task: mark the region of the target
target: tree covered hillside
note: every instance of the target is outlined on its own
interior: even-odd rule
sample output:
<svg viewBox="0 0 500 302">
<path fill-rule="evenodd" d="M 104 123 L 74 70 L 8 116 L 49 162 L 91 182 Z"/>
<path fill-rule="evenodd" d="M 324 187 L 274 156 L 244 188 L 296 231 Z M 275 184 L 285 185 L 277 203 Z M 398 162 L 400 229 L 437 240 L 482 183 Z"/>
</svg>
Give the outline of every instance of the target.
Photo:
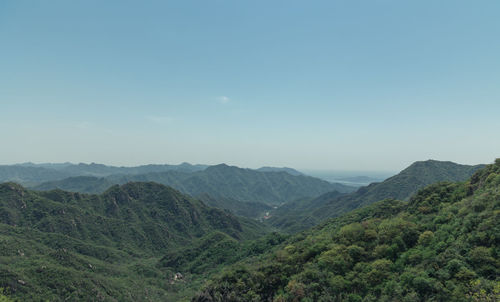
<svg viewBox="0 0 500 302">
<path fill-rule="evenodd" d="M 326 222 L 317 227 L 291 237 L 277 250 L 260 257 L 255 257 L 232 267 L 207 284 L 192 301 L 411 301 L 499 301 L 500 295 L 500 160 L 475 173 L 466 183 L 438 183 L 420 190 L 408 203 L 390 199 L 375 203 Z"/>
<path fill-rule="evenodd" d="M 188 287 L 184 284 L 172 281 L 173 271 L 166 267 L 159 266 L 159 260 L 166 255 L 217 232 L 236 242 L 258 238 L 267 233 L 268 229 L 258 222 L 248 219 L 236 217 L 227 212 L 208 207 L 204 204 L 169 187 L 154 183 L 131 183 L 121 186 L 114 186 L 101 195 L 91 195 L 61 191 L 35 192 L 13 183 L 0 184 L 0 288 L 4 288 L 8 295 L 20 300 L 61 301 L 67 300 L 130 301 L 175 299 L 176 293 Z"/>
</svg>

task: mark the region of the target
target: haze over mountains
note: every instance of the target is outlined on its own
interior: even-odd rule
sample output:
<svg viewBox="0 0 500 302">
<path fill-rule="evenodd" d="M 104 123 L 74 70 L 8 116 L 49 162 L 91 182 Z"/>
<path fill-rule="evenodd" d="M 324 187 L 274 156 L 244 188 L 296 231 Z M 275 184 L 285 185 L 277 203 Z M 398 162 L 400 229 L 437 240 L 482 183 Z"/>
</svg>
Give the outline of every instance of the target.
<svg viewBox="0 0 500 302">
<path fill-rule="evenodd" d="M 256 170 L 240 168 L 223 164 L 213 166 L 199 165 L 193 165 L 186 163 L 178 165 L 151 165 L 135 167 L 115 167 L 92 163 L 94 164 L 44 164 L 40 165 L 28 164 L 9 166 L 0 166 L 0 176 L 3 181 L 13 181 L 23 184 L 27 184 L 35 190 L 45 190 L 60 189 L 68 191 L 86 193 L 102 193 L 114 184 L 124 184 L 128 182 L 155 182 L 171 186 L 180 191 L 202 199 L 210 205 L 230 210 L 244 216 L 255 218 L 271 208 L 285 202 L 301 198 L 311 198 L 333 190 L 341 192 L 354 192 L 354 187 L 336 183 L 332 183 L 305 175 L 291 168 L 280 168 L 264 167 Z M 44 182 L 44 178 L 53 180 Z"/>
<path fill-rule="evenodd" d="M 13 165 L 0 165 L 0 182 L 14 181 L 24 185 L 31 185 L 49 181 L 60 180 L 70 177 L 81 176 L 106 177 L 114 174 L 133 175 L 157 172 L 175 171 L 186 172 L 191 172 L 203 170 L 209 166 L 205 165 L 194 165 L 187 163 L 183 163 L 178 165 L 156 164 L 145 165 L 134 167 L 117 167 L 94 163 L 89 164 L 55 163 L 34 164 L 33 162 Z"/>
<path fill-rule="evenodd" d="M 236 214 L 251 218 L 263 218 L 268 211 L 272 213 L 269 221 L 274 227 L 293 232 L 312 226 L 324 219 L 385 198 L 406 199 L 419 189 L 426 185 L 440 181 L 460 181 L 466 179 L 481 166 L 470 166 L 432 160 L 417 162 L 398 174 L 380 183 L 374 183 L 358 189 L 338 183 L 331 183 L 306 175 L 292 168 L 263 167 L 256 170 L 240 168 L 223 164 L 212 166 L 183 163 L 179 165 L 147 165 L 135 167 L 116 167 L 99 164 L 72 164 L 68 163 L 54 164 L 34 164 L 30 163 L 8 166 L 0 166 L 0 176 L 3 180 L 16 181 L 22 184 L 30 184 L 32 189 L 45 191 L 55 189 L 84 193 L 102 193 L 113 185 L 131 182 L 155 182 L 170 186 L 182 192 L 198 198 L 210 206 L 229 210 Z M 374 179 L 369 177 L 352 177 L 347 179 L 351 181 L 368 181 Z M 56 180 L 43 182 L 44 178 Z"/>
</svg>

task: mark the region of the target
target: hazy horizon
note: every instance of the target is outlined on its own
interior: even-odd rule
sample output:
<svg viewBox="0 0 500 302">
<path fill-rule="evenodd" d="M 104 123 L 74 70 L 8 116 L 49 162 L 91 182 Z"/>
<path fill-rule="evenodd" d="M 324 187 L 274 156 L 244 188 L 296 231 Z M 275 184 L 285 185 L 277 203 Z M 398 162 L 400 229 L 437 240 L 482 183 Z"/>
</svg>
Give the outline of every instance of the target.
<svg viewBox="0 0 500 302">
<path fill-rule="evenodd" d="M 145 1 L 137 2 L 109 1 L 56 1 L 45 2 L 1 1 L 0 6 L 1 69 L 0 74 L 0 164 L 28 162 L 95 162 L 118 166 L 133 166 L 152 163 L 179 163 L 226 164 L 252 168 L 264 166 L 291 167 L 300 170 L 399 171 L 416 161 L 432 159 L 472 165 L 493 162 L 500 149 L 500 55 L 500 2 L 436 1 L 367 1 L 362 3 L 347 1 L 266 1 L 234 2 Z"/>
<path fill-rule="evenodd" d="M 281 168 L 291 168 L 308 175 L 329 180 L 335 180 L 343 177 L 366 176 L 379 179 L 384 179 L 400 172 L 413 163 L 411 163 L 407 166 L 405 166 L 398 170 L 370 170 L 348 169 L 330 169 L 326 168 L 318 169 L 301 168 L 290 166 L 263 165 L 259 166 L 244 166 L 236 164 L 231 164 L 224 162 L 210 164 L 206 163 L 194 163 L 185 161 L 183 162 L 171 163 L 167 162 L 151 163 L 146 163 L 135 165 L 116 165 L 99 162 L 40 162 L 24 161 L 26 162 L 8 163 L 8 164 L 0 162 L 0 166 L 5 165 L 59 165 L 70 164 L 74 165 L 83 164 L 95 164 L 118 167 L 132 167 L 152 165 L 180 165 L 186 163 L 192 165 L 211 166 L 225 164 L 230 166 L 234 166 L 245 169 L 257 169 L 266 167 Z M 485 164 L 489 164 L 489 162 L 485 163 L 470 164 L 472 165 Z M 426 159 L 430 161 L 434 159 Z M 468 164 L 456 163 L 466 165 Z"/>
</svg>

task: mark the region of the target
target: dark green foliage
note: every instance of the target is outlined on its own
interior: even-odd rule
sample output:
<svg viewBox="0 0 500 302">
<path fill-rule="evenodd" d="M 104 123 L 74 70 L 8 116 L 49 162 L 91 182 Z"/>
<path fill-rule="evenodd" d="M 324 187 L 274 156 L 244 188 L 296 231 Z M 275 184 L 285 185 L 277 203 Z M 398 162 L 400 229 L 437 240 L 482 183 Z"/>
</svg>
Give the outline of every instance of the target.
<svg viewBox="0 0 500 302">
<path fill-rule="evenodd" d="M 280 206 L 275 210 L 272 211 L 272 217 L 266 221 L 270 225 L 288 233 L 295 233 L 318 224 L 319 220 L 311 214 L 316 209 L 323 206 L 324 203 L 342 196 L 346 195 L 337 191 L 333 191 L 324 194 L 311 200 L 312 199 L 307 198 L 295 200 L 284 204 Z"/>
<path fill-rule="evenodd" d="M 231 237 L 221 232 L 216 232 L 202 238 L 191 245 L 187 247 L 181 248 L 168 253 L 161 259 L 159 265 L 165 267 L 180 271 L 189 272 L 195 274 L 201 274 L 219 267 L 222 265 L 228 265 L 245 258 L 252 256 L 261 254 L 270 250 L 284 241 L 286 237 L 277 233 L 273 233 L 254 241 L 238 241 Z"/>
<path fill-rule="evenodd" d="M 391 198 L 401 200 L 407 200 L 420 189 L 431 184 L 442 181 L 465 181 L 476 171 L 485 165 L 479 165 L 473 166 L 456 164 L 452 162 L 446 162 L 431 160 L 426 161 L 416 162 L 398 174 L 380 183 L 373 183 L 365 187 L 361 187 L 354 193 L 339 195 L 341 194 L 328 193 L 311 200 L 303 201 L 300 203 L 291 204 L 279 209 L 274 213 L 274 217 L 269 220 L 270 224 L 289 232 L 295 232 L 312 226 L 328 218 L 334 217 L 352 210 L 384 199 Z M 286 224 L 286 221 L 294 221 L 290 224 Z"/>
<path fill-rule="evenodd" d="M 168 254 L 199 241 L 207 241 L 215 234 L 222 236 L 227 242 L 239 245 L 241 240 L 257 238 L 269 232 L 263 225 L 253 220 L 236 217 L 227 212 L 209 207 L 199 201 L 168 187 L 153 183 L 131 183 L 121 186 L 114 186 L 101 195 L 91 195 L 61 191 L 35 192 L 13 183 L 0 184 L 0 288 L 5 288 L 9 294 L 22 300 L 48 300 L 53 301 L 78 300 L 129 301 L 154 300 L 159 301 L 179 298 L 192 288 L 197 286 L 197 282 L 172 282 L 173 272 L 189 273 L 190 269 L 179 266 L 172 268 L 158 265 L 158 261 Z M 213 263 L 221 264 L 225 259 L 214 257 Z"/>
<path fill-rule="evenodd" d="M 257 202 L 243 202 L 229 198 L 221 197 L 215 198 L 207 194 L 203 194 L 196 197 L 202 201 L 209 206 L 221 209 L 226 209 L 237 215 L 256 219 L 262 217 L 264 213 L 274 208 L 266 204 Z"/>
<path fill-rule="evenodd" d="M 498 252 L 500 247 L 500 161 L 477 172 L 467 183 L 441 183 L 430 186 L 420 191 L 407 203 L 389 199 L 361 208 L 289 238 L 276 250 L 254 259 L 238 264 L 207 283 L 192 301 L 498 301 L 500 297 L 500 264 Z"/>
</svg>

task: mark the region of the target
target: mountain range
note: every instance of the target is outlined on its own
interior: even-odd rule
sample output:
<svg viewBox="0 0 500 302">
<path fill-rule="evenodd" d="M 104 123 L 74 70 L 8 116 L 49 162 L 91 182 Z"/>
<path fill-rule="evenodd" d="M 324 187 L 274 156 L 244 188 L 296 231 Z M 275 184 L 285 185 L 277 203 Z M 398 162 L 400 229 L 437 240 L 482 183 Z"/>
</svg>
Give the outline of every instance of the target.
<svg viewBox="0 0 500 302">
<path fill-rule="evenodd" d="M 0 300 L 41 301 L 89 300 L 110 301 L 433 301 L 494 301 L 499 298 L 498 227 L 500 174 L 500 158 L 494 164 L 473 166 L 431 160 L 415 163 L 382 183 L 373 183 L 354 192 L 340 192 L 335 189 L 317 193 L 333 184 L 303 175 L 292 175 L 285 171 L 258 171 L 222 165 L 210 166 L 198 171 L 169 171 L 96 177 L 83 175 L 55 181 L 69 188 L 102 191 L 98 194 L 64 191 L 60 189 L 32 190 L 12 182 L 0 184 Z M 161 184 L 156 181 L 173 182 L 189 193 Z M 244 217 L 261 218 L 262 212 L 271 213 L 262 222 Z M 46 168 L 23 165 L 20 170 Z M 67 164 L 57 164 L 56 172 Z"/>
<path fill-rule="evenodd" d="M 223 164 L 213 166 L 199 165 L 193 165 L 186 163 L 178 165 L 149 165 L 134 167 L 116 167 L 99 164 L 38 164 L 26 163 L 21 165 L 7 166 L 0 166 L 0 181 L 14 181 L 21 184 L 25 184 L 30 188 L 41 191 L 60 189 L 67 191 L 85 193 L 102 193 L 115 184 L 124 184 L 128 182 L 155 182 L 170 186 L 185 193 L 203 200 L 209 205 L 223 209 L 228 209 L 240 215 L 252 218 L 262 217 L 271 207 L 293 200 L 301 198 L 311 198 L 332 190 L 343 192 L 351 192 L 356 189 L 350 186 L 326 181 L 305 175 L 291 168 L 283 168 L 263 167 L 256 170 L 240 168 Z"/>
<path fill-rule="evenodd" d="M 257 214 L 256 209 L 274 206 L 299 198 L 314 197 L 332 190 L 344 192 L 351 192 L 356 188 L 340 184 L 335 184 L 305 175 L 293 175 L 283 171 L 276 172 L 274 171 L 262 172 L 222 164 L 208 167 L 203 170 L 191 172 L 185 172 L 174 170 L 162 172 L 154 172 L 143 174 L 132 174 L 126 175 L 116 174 L 105 177 L 79 176 L 43 183 L 32 188 L 36 190 L 49 190 L 57 188 L 73 192 L 98 193 L 102 192 L 114 184 L 124 184 L 128 182 L 147 182 L 151 181 L 171 186 L 187 194 L 204 199 L 211 205 L 231 210 L 238 209 L 238 213 L 245 216 L 254 218 L 263 213 Z M 212 202 L 213 199 L 217 199 L 218 203 Z"/>
</svg>

